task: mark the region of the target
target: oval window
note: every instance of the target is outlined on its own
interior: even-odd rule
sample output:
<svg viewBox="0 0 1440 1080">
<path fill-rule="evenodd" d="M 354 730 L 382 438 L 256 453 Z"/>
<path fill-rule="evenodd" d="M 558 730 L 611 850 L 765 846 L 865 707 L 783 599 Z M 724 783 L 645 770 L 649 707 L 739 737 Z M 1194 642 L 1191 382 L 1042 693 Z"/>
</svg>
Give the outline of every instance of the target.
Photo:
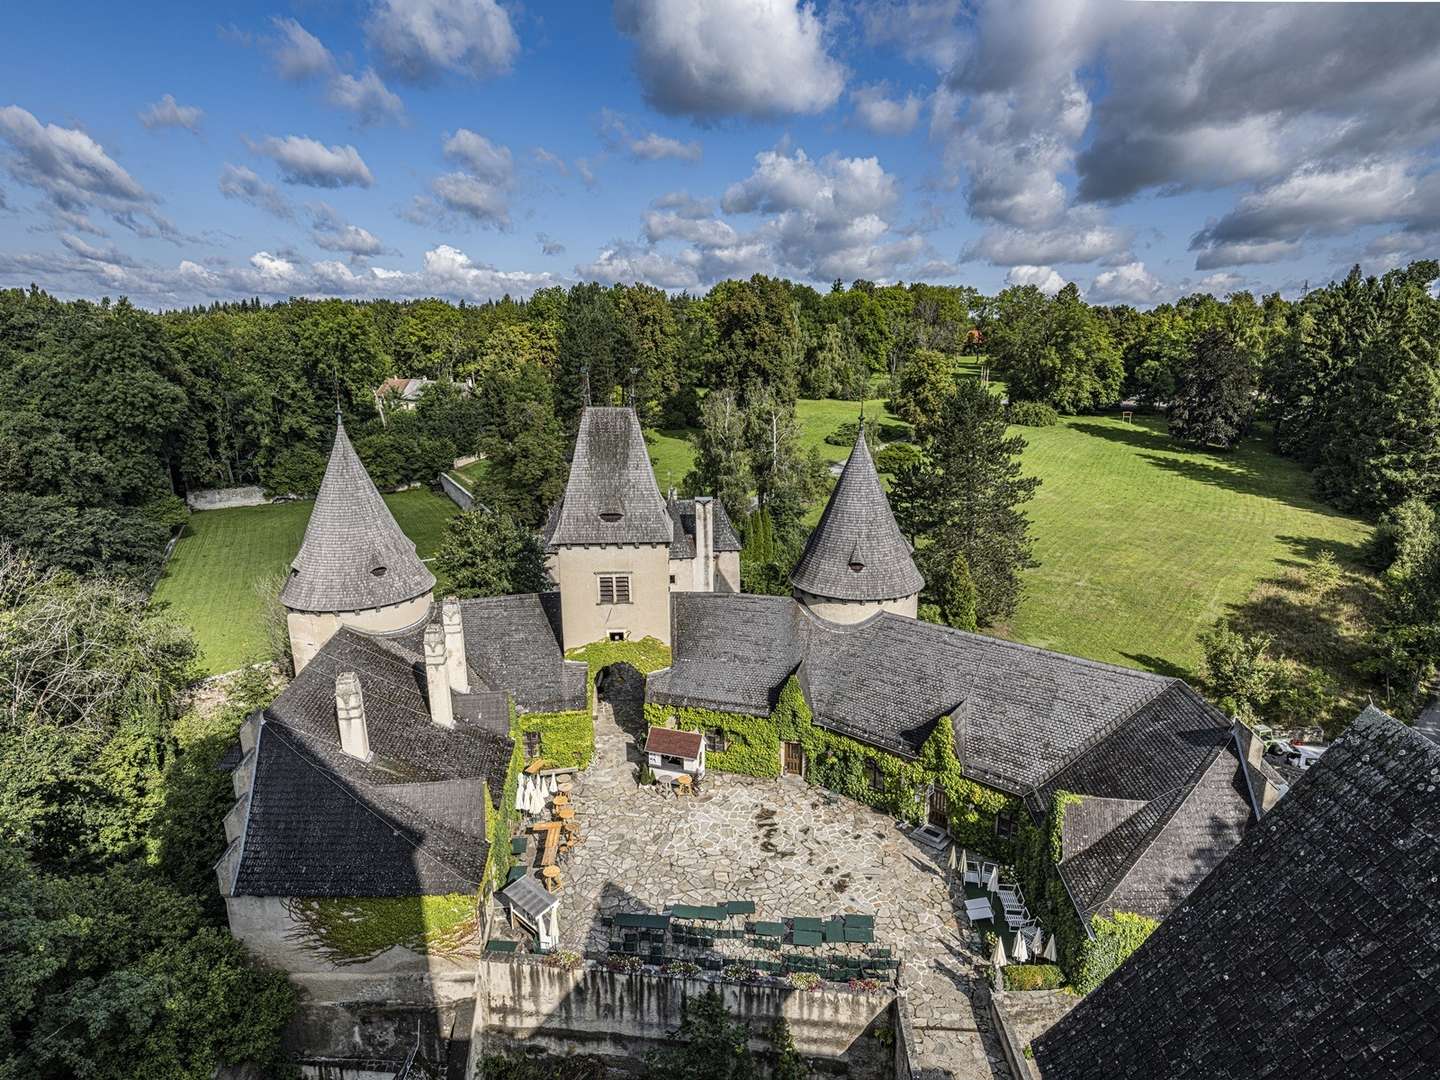
<svg viewBox="0 0 1440 1080">
<path fill-rule="evenodd" d="M 614 511 L 601 512 L 599 516 L 602 521 L 609 523 L 618 522 L 623 517 L 622 513 Z"/>
<path fill-rule="evenodd" d="M 378 578 L 385 576 L 388 567 L 382 566 L 373 567 L 370 571 L 371 575 Z"/>
</svg>

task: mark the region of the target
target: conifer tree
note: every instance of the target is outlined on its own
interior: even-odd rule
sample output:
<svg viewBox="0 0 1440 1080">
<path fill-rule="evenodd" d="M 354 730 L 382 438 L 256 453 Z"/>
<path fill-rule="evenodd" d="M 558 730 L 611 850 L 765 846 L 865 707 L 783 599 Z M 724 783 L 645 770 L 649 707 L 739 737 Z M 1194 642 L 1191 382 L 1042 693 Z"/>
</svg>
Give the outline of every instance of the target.
<svg viewBox="0 0 1440 1080">
<path fill-rule="evenodd" d="M 1189 359 L 1176 373 L 1174 393 L 1168 411 L 1169 431 L 1176 440 L 1191 446 L 1232 449 L 1249 428 L 1254 412 L 1254 374 L 1252 362 L 1236 345 L 1227 331 L 1213 327 L 1200 334 Z"/>
</svg>

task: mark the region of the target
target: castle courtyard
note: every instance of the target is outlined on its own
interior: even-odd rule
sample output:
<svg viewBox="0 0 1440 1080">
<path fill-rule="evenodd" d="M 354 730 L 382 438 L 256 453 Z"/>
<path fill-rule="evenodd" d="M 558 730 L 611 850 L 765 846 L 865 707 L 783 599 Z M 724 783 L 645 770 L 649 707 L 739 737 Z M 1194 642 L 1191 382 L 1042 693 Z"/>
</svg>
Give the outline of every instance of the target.
<svg viewBox="0 0 1440 1080">
<path fill-rule="evenodd" d="M 677 798 L 656 788 L 638 789 L 635 776 L 640 757 L 631 734 L 639 708 L 621 687 L 615 703 L 602 702 L 598 710 L 595 759 L 577 786 L 573 800 L 584 839 L 562 866 L 560 930 L 563 947 L 592 954 L 607 952 L 613 931 L 600 917 L 666 911 L 676 904 L 703 906 L 749 900 L 756 909 L 749 922 L 855 914 L 874 916 L 874 946 L 890 948 L 899 960 L 898 988 L 923 1076 L 946 1076 L 975 1080 L 1009 1076 L 990 1026 L 985 967 L 963 913 L 963 885 L 950 886 L 942 856 L 910 839 L 894 819 L 795 779 L 767 780 L 711 772 L 697 797 Z M 720 940 L 714 950 L 739 960 L 756 955 L 738 940 Z"/>
</svg>

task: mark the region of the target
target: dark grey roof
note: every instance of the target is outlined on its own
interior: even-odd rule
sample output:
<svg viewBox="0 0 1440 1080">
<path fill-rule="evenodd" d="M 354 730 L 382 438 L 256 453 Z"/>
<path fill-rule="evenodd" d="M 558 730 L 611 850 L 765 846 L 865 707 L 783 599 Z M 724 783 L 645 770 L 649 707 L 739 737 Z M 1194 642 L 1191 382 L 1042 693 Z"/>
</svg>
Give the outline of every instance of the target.
<svg viewBox="0 0 1440 1080">
<path fill-rule="evenodd" d="M 1159 1077 L 1175 1080 L 1266 1080 L 1309 1076 L 1350 1080 L 1433 1077 L 1440 1068 L 1440 997 L 1434 986 L 1440 967 L 1440 905 L 1434 903 L 1440 868 L 1440 747 L 1370 707 L 1126 962 L 1061 1021 L 1032 1044 L 1045 1080 L 1100 1080 Z"/>
<path fill-rule="evenodd" d="M 291 564 L 291 573 L 279 598 L 286 608 L 308 611 L 356 611 L 401 603 L 432 591 L 436 580 L 415 552 L 415 546 L 401 530 L 354 451 L 342 423 L 337 423 L 336 438 L 319 492 L 313 507 L 300 550 Z"/>
<path fill-rule="evenodd" d="M 588 407 L 583 411 L 565 493 L 546 543 L 553 547 L 578 544 L 669 544 L 673 536 L 673 524 L 655 481 L 639 422 L 633 409 L 621 407 Z"/>
<path fill-rule="evenodd" d="M 650 677 L 646 696 L 655 703 L 698 706 L 757 714 L 768 712 L 786 678 L 797 669 L 818 723 L 904 755 L 916 755 L 939 717 L 958 712 L 962 761 L 972 779 L 1023 794 L 1089 743 L 1178 682 L 1172 679 L 1068 656 L 887 613 L 847 627 L 826 623 L 789 598 L 738 594 L 672 593 L 672 667 Z"/>
<path fill-rule="evenodd" d="M 430 721 L 423 658 L 399 639 L 371 637 L 343 627 L 266 710 L 256 749 L 256 764 L 234 893 L 238 895 L 321 896 L 388 896 L 474 891 L 480 882 L 488 850 L 485 828 L 485 792 L 500 797 L 514 743 L 496 729 L 509 712 L 500 695 L 481 693 L 454 697 L 456 726 L 449 730 Z M 335 677 L 345 671 L 355 672 L 361 685 L 372 759 L 362 762 L 340 751 L 335 708 Z"/>
<path fill-rule="evenodd" d="M 669 557 L 675 560 L 692 559 L 696 556 L 694 498 L 680 499 L 673 497 L 667 500 L 667 510 L 675 526 Z M 742 545 L 722 504 L 717 500 L 712 500 L 713 516 L 713 551 L 740 551 Z"/>
<path fill-rule="evenodd" d="M 897 526 L 866 443 L 863 427 L 819 521 L 790 579 L 794 587 L 820 597 L 867 601 L 893 599 L 917 594 L 925 584 L 914 564 L 910 547 Z"/>
<path fill-rule="evenodd" d="M 528 712 L 583 709 L 587 707 L 587 664 L 565 660 L 560 643 L 560 600 L 558 592 L 460 600 L 468 663 L 472 671 L 489 690 L 510 692 L 519 708 Z"/>
</svg>

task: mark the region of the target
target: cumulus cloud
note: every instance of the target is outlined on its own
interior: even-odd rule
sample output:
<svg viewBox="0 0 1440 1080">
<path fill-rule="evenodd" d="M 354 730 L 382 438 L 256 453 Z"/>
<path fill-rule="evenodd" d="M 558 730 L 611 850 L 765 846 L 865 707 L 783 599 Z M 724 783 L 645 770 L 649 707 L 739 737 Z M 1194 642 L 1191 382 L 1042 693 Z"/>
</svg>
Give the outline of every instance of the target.
<svg viewBox="0 0 1440 1080">
<path fill-rule="evenodd" d="M 690 162 L 698 162 L 702 156 L 702 145 L 697 141 L 684 142 L 652 132 L 629 143 L 630 153 L 637 159 L 649 161 L 667 159 L 672 159 Z"/>
<path fill-rule="evenodd" d="M 303 81 L 330 74 L 335 65 L 332 55 L 325 45 L 293 18 L 273 17 L 272 22 L 278 32 L 276 39 L 272 42 L 271 51 L 277 69 L 283 78 L 294 81 Z"/>
<path fill-rule="evenodd" d="M 667 289 L 689 289 L 698 287 L 700 280 L 696 270 L 676 258 L 647 247 L 617 241 L 601 250 L 593 261 L 577 265 L 576 272 L 580 277 L 605 283 L 626 283 L 643 282 Z"/>
<path fill-rule="evenodd" d="M 297 83 L 322 78 L 326 80 L 326 99 L 331 105 L 353 112 L 362 125 L 404 120 L 405 112 L 402 100 L 389 89 L 373 68 L 367 68 L 358 76 L 343 71 L 328 48 L 294 19 L 276 17 L 273 21 L 280 35 L 272 44 L 272 53 L 281 76 Z"/>
<path fill-rule="evenodd" d="M 93 245 L 69 233 L 65 233 L 61 235 L 61 243 L 76 256 L 90 261 L 123 267 L 132 267 L 137 265 L 134 259 L 122 252 L 112 245 L 101 247 Z"/>
<path fill-rule="evenodd" d="M 294 210 L 283 194 L 248 167 L 227 163 L 222 170 L 219 180 L 219 191 L 226 197 L 248 203 L 280 218 L 288 220 L 294 218 Z"/>
<path fill-rule="evenodd" d="M 432 197 L 418 196 L 404 216 L 421 223 L 431 223 L 448 215 L 503 229 L 510 227 L 509 203 L 514 181 L 514 161 L 510 149 L 468 129 L 461 128 L 446 138 L 442 146 L 444 155 L 461 169 L 435 177 L 430 186 Z"/>
<path fill-rule="evenodd" d="M 367 40 L 386 68 L 399 78 L 416 82 L 429 81 L 448 71 L 483 79 L 508 72 L 520 45 L 507 12 L 494 0 L 379 0 L 366 24 Z"/>
<path fill-rule="evenodd" d="M 312 240 L 318 247 L 330 251 L 346 253 L 358 260 L 386 253 L 384 245 L 376 236 L 364 228 L 348 223 L 331 207 L 324 203 L 318 203 L 312 210 Z"/>
<path fill-rule="evenodd" d="M 1100 261 L 1113 258 L 1128 250 L 1132 238 L 1128 231 L 1110 226 L 1085 215 L 1074 215 L 1072 219 L 1056 227 L 1032 230 L 1009 228 L 988 228 L 964 250 L 963 260 L 982 260 L 997 266 L 1007 266 Z"/>
<path fill-rule="evenodd" d="M 183 128 L 194 134 L 199 134 L 200 122 L 204 115 L 203 110 L 197 107 L 179 104 L 172 94 L 167 93 L 158 101 L 151 104 L 139 114 L 140 121 L 145 128 L 153 130 L 171 127 Z"/>
<path fill-rule="evenodd" d="M 617 28 L 636 43 L 635 65 L 647 102 L 669 115 L 689 115 L 705 122 L 731 115 L 758 117 L 821 112 L 836 103 L 844 87 L 845 69 L 826 51 L 824 27 L 813 5 L 775 0 L 616 0 L 614 11 Z"/>
<path fill-rule="evenodd" d="M 1165 291 L 1164 285 L 1147 270 L 1143 261 L 1133 261 L 1102 272 L 1095 279 L 1087 295 L 1089 302 L 1101 304 L 1127 304 L 1143 306 L 1159 302 Z"/>
<path fill-rule="evenodd" d="M 373 183 L 373 175 L 353 145 L 326 145 L 309 137 L 291 135 L 283 138 L 272 136 L 250 146 L 253 153 L 272 158 L 279 168 L 283 179 L 292 184 L 325 188 L 338 188 L 348 186 L 370 187 Z"/>
<path fill-rule="evenodd" d="M 543 232 L 536 234 L 537 243 L 540 245 L 542 254 L 548 256 L 556 256 L 562 254 L 566 251 L 565 245 Z"/>
<path fill-rule="evenodd" d="M 554 169 L 557 173 L 563 176 L 568 175 L 570 171 L 563 158 L 542 146 L 538 146 L 532 149 L 532 155 L 536 162 L 543 166 Z"/>
<path fill-rule="evenodd" d="M 39 189 L 58 207 L 69 210 L 83 210 L 99 200 L 112 205 L 138 205 L 150 200 L 144 188 L 85 132 L 52 124 L 43 125 L 25 109 L 12 105 L 0 109 L 0 137 L 9 143 L 14 153 L 9 163 L 11 173 L 17 181 Z"/>
<path fill-rule="evenodd" d="M 1047 295 L 1053 296 L 1067 283 L 1059 273 L 1049 266 L 1021 265 L 1010 268 L 1006 275 L 1004 283 L 1008 286 L 1021 286 L 1034 285 Z"/>
<path fill-rule="evenodd" d="M 368 68 L 358 77 L 345 73 L 336 73 L 329 82 L 327 96 L 331 104 L 355 113 L 361 124 L 370 124 L 401 120 L 405 114 L 404 105 L 400 98 L 389 89 L 373 69 Z"/>
<path fill-rule="evenodd" d="M 917 96 L 908 93 L 902 101 L 888 97 L 888 89 L 882 83 L 859 88 L 851 92 L 850 97 L 855 116 L 859 123 L 873 133 L 896 136 L 908 134 L 917 125 L 922 102 Z"/>
<path fill-rule="evenodd" d="M 513 159 L 509 148 L 494 143 L 485 137 L 462 127 L 447 138 L 443 145 L 443 152 L 450 159 L 466 166 L 470 172 L 483 179 L 508 184 L 513 177 Z"/>
</svg>

